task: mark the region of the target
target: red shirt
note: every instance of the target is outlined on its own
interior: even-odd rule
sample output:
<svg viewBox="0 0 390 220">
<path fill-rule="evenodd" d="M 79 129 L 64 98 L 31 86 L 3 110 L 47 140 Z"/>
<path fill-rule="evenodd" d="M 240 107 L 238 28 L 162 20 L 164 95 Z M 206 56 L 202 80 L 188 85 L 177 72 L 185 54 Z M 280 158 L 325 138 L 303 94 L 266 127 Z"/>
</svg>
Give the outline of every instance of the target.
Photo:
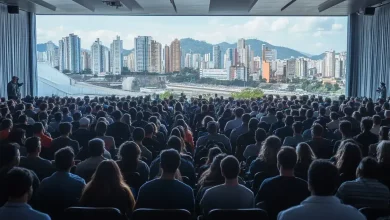
<svg viewBox="0 0 390 220">
<path fill-rule="evenodd" d="M 45 148 L 49 148 L 51 145 L 51 143 L 53 139 L 50 137 L 46 135 L 41 133 L 41 134 L 38 135 L 38 137 L 40 137 L 41 142 L 41 146 Z"/>
</svg>

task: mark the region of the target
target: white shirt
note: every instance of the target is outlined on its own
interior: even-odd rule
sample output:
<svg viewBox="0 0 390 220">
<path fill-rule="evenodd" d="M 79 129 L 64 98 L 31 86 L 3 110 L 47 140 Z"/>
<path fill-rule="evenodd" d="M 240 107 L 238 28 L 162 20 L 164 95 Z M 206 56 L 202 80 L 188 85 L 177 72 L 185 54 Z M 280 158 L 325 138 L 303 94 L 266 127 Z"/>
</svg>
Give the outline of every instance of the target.
<svg viewBox="0 0 390 220">
<path fill-rule="evenodd" d="M 348 205 L 341 204 L 341 201 L 337 197 L 333 196 L 310 196 L 299 205 L 286 210 L 279 213 L 278 220 L 366 220 L 365 216 L 359 212 L 356 208 Z"/>
</svg>

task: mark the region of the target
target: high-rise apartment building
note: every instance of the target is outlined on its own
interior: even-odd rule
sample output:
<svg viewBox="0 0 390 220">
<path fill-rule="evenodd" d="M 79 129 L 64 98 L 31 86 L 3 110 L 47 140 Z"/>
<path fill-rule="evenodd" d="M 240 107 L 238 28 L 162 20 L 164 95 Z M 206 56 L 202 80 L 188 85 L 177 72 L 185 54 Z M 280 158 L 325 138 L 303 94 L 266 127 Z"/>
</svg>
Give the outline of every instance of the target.
<svg viewBox="0 0 390 220">
<path fill-rule="evenodd" d="M 50 40 L 47 44 L 46 42 L 46 61 L 53 67 L 58 66 L 58 54 L 56 55 L 56 50 L 57 48 L 55 44 L 51 41 Z M 58 53 L 58 49 L 57 52 Z"/>
<path fill-rule="evenodd" d="M 274 49 L 270 49 L 264 44 L 262 44 L 262 59 L 265 61 L 269 62 L 273 61 L 277 59 L 277 51 Z"/>
<path fill-rule="evenodd" d="M 246 48 L 245 41 L 246 40 L 242 38 L 238 40 L 237 47 L 237 60 L 236 65 L 244 66 L 247 67 L 247 65 L 248 57 L 247 59 L 248 53 L 249 52 Z"/>
<path fill-rule="evenodd" d="M 307 61 L 303 58 L 301 57 L 296 60 L 297 64 L 296 62 L 296 77 L 303 78 L 307 77 L 308 70 Z"/>
<path fill-rule="evenodd" d="M 196 69 L 200 69 L 201 58 L 201 54 L 193 54 L 192 57 L 192 68 Z"/>
<path fill-rule="evenodd" d="M 192 61 L 193 62 L 192 58 L 192 54 L 190 53 L 186 53 L 184 63 L 184 67 L 191 68 L 192 68 L 192 63 L 193 65 Z"/>
<path fill-rule="evenodd" d="M 234 62 L 234 53 L 235 49 L 229 48 L 228 48 L 225 53 L 224 56 L 224 68 L 227 69 L 225 68 L 230 68 L 230 66 L 234 66 L 235 65 Z"/>
<path fill-rule="evenodd" d="M 214 45 L 213 48 L 213 58 L 214 68 L 216 69 L 220 69 L 222 68 L 221 61 L 221 50 L 219 45 Z"/>
<path fill-rule="evenodd" d="M 335 61 L 336 63 L 335 56 L 335 52 L 334 50 L 332 51 L 327 51 L 325 57 L 325 74 L 324 72 L 323 77 L 335 77 Z"/>
<path fill-rule="evenodd" d="M 81 70 L 83 71 L 87 69 L 91 69 L 91 56 L 89 52 L 85 51 L 83 51 L 81 55 Z"/>
<path fill-rule="evenodd" d="M 135 38 L 135 44 L 134 42 L 135 48 L 135 72 L 145 72 L 149 71 L 150 56 L 150 49 L 152 38 L 153 37 L 147 36 L 139 36 Z"/>
<path fill-rule="evenodd" d="M 121 38 L 118 35 L 115 40 L 114 39 L 110 46 L 110 55 L 111 63 L 110 61 L 111 67 L 111 73 L 115 75 L 120 75 L 122 71 L 123 61 L 122 55 L 123 51 L 123 41 L 119 39 Z"/>
<path fill-rule="evenodd" d="M 103 70 L 105 73 L 109 73 L 111 69 L 111 55 L 110 51 L 108 47 L 103 46 L 102 48 L 103 64 Z"/>
<path fill-rule="evenodd" d="M 61 40 L 59 42 L 59 69 L 62 73 L 64 70 L 68 70 L 72 73 L 77 73 L 81 72 L 81 46 L 80 39 L 77 35 L 71 34 L 69 36 L 65 37 Z"/>
<path fill-rule="evenodd" d="M 171 43 L 169 56 L 170 58 L 170 68 L 171 72 L 180 72 L 181 68 L 181 54 L 180 41 L 177 39 L 176 39 Z"/>
<path fill-rule="evenodd" d="M 294 78 L 296 73 L 296 59 L 292 58 L 288 60 L 287 59 L 286 70 L 286 78 L 290 80 Z"/>
<path fill-rule="evenodd" d="M 130 72 L 134 72 L 135 70 L 135 56 L 134 52 L 132 52 L 127 56 L 127 60 L 128 64 L 127 65 Z"/>
<path fill-rule="evenodd" d="M 102 71 L 103 73 L 103 46 L 99 38 L 92 44 L 91 49 L 91 69 L 93 74 L 100 74 Z"/>
<path fill-rule="evenodd" d="M 163 61 L 164 65 L 165 73 L 170 73 L 172 72 L 170 68 L 170 49 L 168 45 L 165 45 L 163 53 L 164 59 L 164 63 Z"/>
<path fill-rule="evenodd" d="M 156 73 L 161 73 L 162 71 L 161 65 L 162 65 L 162 44 L 154 40 L 152 40 L 150 45 L 150 54 L 151 56 L 150 61 L 149 72 Z"/>
</svg>

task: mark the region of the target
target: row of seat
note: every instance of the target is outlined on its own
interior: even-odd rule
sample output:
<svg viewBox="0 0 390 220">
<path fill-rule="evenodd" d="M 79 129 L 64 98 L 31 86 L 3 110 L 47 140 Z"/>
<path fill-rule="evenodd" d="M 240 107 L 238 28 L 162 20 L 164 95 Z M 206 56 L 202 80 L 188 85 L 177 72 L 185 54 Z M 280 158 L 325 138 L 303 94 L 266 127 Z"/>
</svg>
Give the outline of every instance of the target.
<svg viewBox="0 0 390 220">
<path fill-rule="evenodd" d="M 98 220 L 125 220 L 126 216 L 122 215 L 118 209 L 114 208 L 103 208 L 81 207 L 71 207 L 65 210 L 65 219 L 74 220 L 85 220 L 89 219 Z M 236 220 L 240 219 L 251 220 L 268 220 L 267 214 L 264 210 L 255 208 L 256 209 L 244 209 L 228 210 L 216 209 L 209 212 L 207 218 L 199 217 L 198 220 L 225 220 L 229 219 Z M 150 209 L 138 209 L 133 212 L 131 219 L 134 220 L 191 220 L 192 216 L 189 211 L 180 209 L 176 210 Z M 380 218 L 386 219 L 390 219 L 390 209 L 383 209 L 363 208 L 359 210 L 369 220 L 376 220 Z"/>
</svg>

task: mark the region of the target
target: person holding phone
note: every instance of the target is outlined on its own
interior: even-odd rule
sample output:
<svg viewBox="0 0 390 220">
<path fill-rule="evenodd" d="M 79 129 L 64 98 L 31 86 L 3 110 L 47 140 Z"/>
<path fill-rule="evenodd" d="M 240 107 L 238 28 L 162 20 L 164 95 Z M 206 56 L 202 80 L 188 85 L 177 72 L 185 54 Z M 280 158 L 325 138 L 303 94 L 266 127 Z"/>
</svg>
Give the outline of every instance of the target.
<svg viewBox="0 0 390 220">
<path fill-rule="evenodd" d="M 11 81 L 7 84 L 7 88 L 8 98 L 10 101 L 11 99 L 15 100 L 19 99 L 21 97 L 20 88 L 23 84 L 24 83 L 19 83 L 19 78 L 17 76 L 13 76 Z"/>
</svg>

